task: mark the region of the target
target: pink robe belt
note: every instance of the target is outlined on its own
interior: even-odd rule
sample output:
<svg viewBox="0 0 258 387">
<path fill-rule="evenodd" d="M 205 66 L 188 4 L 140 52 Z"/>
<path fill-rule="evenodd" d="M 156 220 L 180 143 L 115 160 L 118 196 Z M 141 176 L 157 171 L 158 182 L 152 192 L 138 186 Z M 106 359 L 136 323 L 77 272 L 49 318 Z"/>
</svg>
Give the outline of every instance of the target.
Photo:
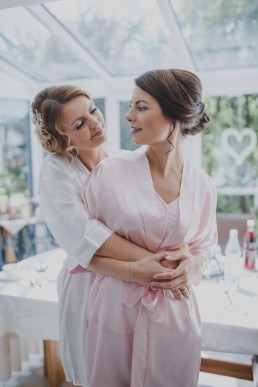
<svg viewBox="0 0 258 387">
<path fill-rule="evenodd" d="M 137 284 L 135 287 L 124 296 L 122 302 L 131 308 L 133 307 L 140 301 L 142 305 L 146 308 L 151 312 L 153 312 L 152 319 L 157 322 L 165 324 L 168 324 L 168 307 L 167 303 L 168 303 L 167 297 L 174 299 L 174 296 L 172 292 L 167 290 L 159 290 L 149 287 L 147 289 L 141 285 L 136 288 Z"/>
</svg>

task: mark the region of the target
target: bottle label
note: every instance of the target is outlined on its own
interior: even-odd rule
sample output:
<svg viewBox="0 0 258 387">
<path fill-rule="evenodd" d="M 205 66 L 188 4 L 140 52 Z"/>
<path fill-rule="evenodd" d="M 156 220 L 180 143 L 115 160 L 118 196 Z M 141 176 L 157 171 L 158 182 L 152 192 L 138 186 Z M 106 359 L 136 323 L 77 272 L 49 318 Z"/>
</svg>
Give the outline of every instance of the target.
<svg viewBox="0 0 258 387">
<path fill-rule="evenodd" d="M 257 256 L 257 251 L 255 247 L 254 248 L 246 247 L 244 253 L 245 263 L 245 267 L 248 269 L 254 270 L 255 269 L 255 265 Z"/>
</svg>

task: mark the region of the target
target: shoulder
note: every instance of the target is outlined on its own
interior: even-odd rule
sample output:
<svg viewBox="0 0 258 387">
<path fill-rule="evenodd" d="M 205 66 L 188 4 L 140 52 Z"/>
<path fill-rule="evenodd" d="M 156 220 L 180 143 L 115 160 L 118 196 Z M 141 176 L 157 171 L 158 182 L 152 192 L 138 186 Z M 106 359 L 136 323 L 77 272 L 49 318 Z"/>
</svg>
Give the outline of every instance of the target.
<svg viewBox="0 0 258 387">
<path fill-rule="evenodd" d="M 60 155 L 52 154 L 48 154 L 43 160 L 41 166 L 41 178 L 48 180 L 58 179 L 60 181 L 61 176 L 62 180 L 73 179 L 77 172 L 77 168 L 79 171 L 78 161 L 76 158 L 71 162 L 67 157 Z M 87 171 L 83 170 L 85 175 Z"/>
<path fill-rule="evenodd" d="M 47 169 L 48 170 L 50 170 L 54 168 L 62 168 L 67 167 L 70 163 L 67 158 L 61 155 L 51 154 L 49 154 L 43 159 L 42 164 L 42 169 L 43 171 Z"/>
<path fill-rule="evenodd" d="M 127 178 L 131 174 L 136 162 L 139 162 L 140 159 L 144 157 L 144 155 L 138 152 L 123 150 L 123 151 L 112 154 L 107 157 L 98 164 L 90 174 L 89 183 L 97 180 L 103 184 L 114 179 L 118 180 L 123 179 L 127 176 Z"/>
<path fill-rule="evenodd" d="M 193 165 L 188 161 L 186 161 L 187 165 L 187 169 L 189 170 L 190 174 L 190 175 L 194 175 L 194 178 L 197 184 L 200 188 L 202 190 L 206 189 L 206 190 L 212 192 L 210 193 L 216 194 L 216 187 L 214 182 L 210 176 L 209 176 L 205 170 L 200 167 L 195 166 Z"/>
<path fill-rule="evenodd" d="M 109 170 L 107 169 L 114 168 L 119 169 L 123 166 L 131 163 L 143 157 L 143 155 L 139 152 L 132 151 L 126 150 L 122 150 L 118 152 L 111 154 L 106 158 L 99 163 L 99 164 L 94 170 L 99 168 L 102 169 Z"/>
</svg>

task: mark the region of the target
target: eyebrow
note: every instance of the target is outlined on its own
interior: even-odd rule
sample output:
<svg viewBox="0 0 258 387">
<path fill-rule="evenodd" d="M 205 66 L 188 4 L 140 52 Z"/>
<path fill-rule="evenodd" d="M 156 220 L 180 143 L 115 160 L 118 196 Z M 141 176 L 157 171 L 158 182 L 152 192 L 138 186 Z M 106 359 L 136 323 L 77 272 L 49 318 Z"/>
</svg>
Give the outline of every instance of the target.
<svg viewBox="0 0 258 387">
<path fill-rule="evenodd" d="M 135 102 L 135 105 L 138 105 L 140 103 L 144 103 L 149 104 L 147 101 L 143 100 L 139 100 Z M 132 101 L 129 102 L 132 103 Z"/>
</svg>

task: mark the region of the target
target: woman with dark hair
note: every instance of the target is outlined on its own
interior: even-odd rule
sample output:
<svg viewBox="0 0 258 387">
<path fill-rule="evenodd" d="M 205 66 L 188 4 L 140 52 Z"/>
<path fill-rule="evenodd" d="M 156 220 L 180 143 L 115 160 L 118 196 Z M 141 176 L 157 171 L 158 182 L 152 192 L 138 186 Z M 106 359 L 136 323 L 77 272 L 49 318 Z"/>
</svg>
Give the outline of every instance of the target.
<svg viewBox="0 0 258 387">
<path fill-rule="evenodd" d="M 176 254 L 173 259 L 179 261 L 178 267 L 171 271 L 171 286 L 177 285 L 183 280 L 191 280 L 196 283 L 200 282 L 201 274 L 217 243 L 216 214 L 216 192 L 215 187 L 208 175 L 185 159 L 182 148 L 183 136 L 201 133 L 209 122 L 202 100 L 202 91 L 200 79 L 189 71 L 174 69 L 149 71 L 136 79 L 130 109 L 125 116 L 131 127 L 132 140 L 135 144 L 147 146 L 145 152 L 133 152 L 112 156 L 102 161 L 93 171 L 83 190 L 84 201 L 91 215 L 122 236 L 146 249 L 153 251 L 169 250 L 188 244 L 189 252 Z M 89 294 L 88 311 L 88 327 L 86 344 L 88 371 L 91 387 L 142 387 L 196 387 L 198 383 L 201 341 L 201 324 L 194 291 L 190 284 L 190 299 L 178 300 L 158 281 L 165 278 L 163 274 L 156 274 L 150 286 L 140 285 L 97 274 L 94 278 Z"/>
<path fill-rule="evenodd" d="M 85 338 L 87 330 L 87 308 L 88 294 L 94 275 L 89 275 L 88 270 L 115 277 L 127 281 L 133 281 L 140 284 L 149 285 L 153 279 L 153 275 L 159 273 L 167 273 L 167 278 L 162 285 L 171 290 L 170 270 L 163 266 L 166 261 L 166 266 L 175 267 L 175 263 L 164 259 L 169 252 L 156 254 L 141 247 L 114 233 L 111 229 L 95 219 L 91 219 L 81 199 L 81 190 L 83 185 L 87 180 L 92 169 L 109 154 L 103 146 L 105 138 L 105 123 L 102 115 L 87 92 L 75 86 L 61 85 L 46 88 L 36 95 L 32 103 L 33 122 L 35 126 L 36 133 L 43 147 L 49 154 L 42 163 L 39 192 L 41 213 L 55 239 L 57 240 L 68 256 L 58 278 L 60 347 L 62 360 L 67 380 L 78 386 L 88 387 L 85 352 Z M 188 296 L 187 281 L 182 280 L 179 286 L 172 286 L 174 294 L 180 299 L 183 295 Z"/>
</svg>

